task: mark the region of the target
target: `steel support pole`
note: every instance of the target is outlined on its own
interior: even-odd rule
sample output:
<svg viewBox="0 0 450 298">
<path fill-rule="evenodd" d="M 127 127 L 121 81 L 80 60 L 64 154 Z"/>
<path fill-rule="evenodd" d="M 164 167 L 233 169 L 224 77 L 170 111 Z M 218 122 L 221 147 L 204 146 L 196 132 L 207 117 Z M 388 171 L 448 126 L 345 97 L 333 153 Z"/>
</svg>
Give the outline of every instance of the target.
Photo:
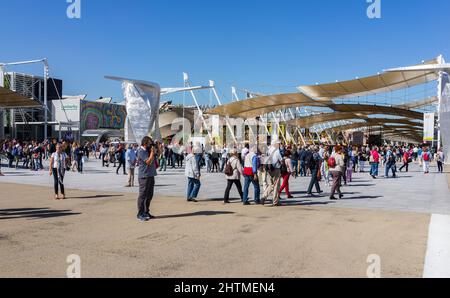
<svg viewBox="0 0 450 298">
<path fill-rule="evenodd" d="M 47 140 L 48 136 L 48 88 L 49 72 L 49 68 L 47 59 L 43 59 L 44 67 L 44 140 Z"/>
<path fill-rule="evenodd" d="M 4 125 L 5 127 L 4 118 L 4 111 L 6 111 L 2 108 L 0 108 L 0 126 L 1 124 L 0 131 L 0 139 L 4 139 Z M 5 69 L 3 65 L 0 65 L 0 87 L 4 87 L 4 77 Z"/>
</svg>

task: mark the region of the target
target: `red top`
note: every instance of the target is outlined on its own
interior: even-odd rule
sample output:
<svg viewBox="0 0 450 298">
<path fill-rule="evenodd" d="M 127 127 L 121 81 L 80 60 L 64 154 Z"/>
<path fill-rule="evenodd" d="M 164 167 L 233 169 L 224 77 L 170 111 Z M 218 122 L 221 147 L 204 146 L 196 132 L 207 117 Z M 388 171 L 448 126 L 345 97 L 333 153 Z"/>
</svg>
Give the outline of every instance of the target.
<svg viewBox="0 0 450 298">
<path fill-rule="evenodd" d="M 379 163 L 380 157 L 378 151 L 374 150 L 372 151 L 371 152 L 371 156 L 372 154 L 375 163 Z"/>
</svg>

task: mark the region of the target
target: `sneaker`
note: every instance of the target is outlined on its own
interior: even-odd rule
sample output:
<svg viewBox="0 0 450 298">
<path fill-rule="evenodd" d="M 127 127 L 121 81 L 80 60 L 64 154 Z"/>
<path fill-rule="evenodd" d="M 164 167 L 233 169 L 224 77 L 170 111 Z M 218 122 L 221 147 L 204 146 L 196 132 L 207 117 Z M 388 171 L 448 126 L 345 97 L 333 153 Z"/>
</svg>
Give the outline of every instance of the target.
<svg viewBox="0 0 450 298">
<path fill-rule="evenodd" d="M 197 203 L 198 201 L 195 199 L 189 199 L 186 201 L 191 202 Z"/>
<path fill-rule="evenodd" d="M 288 199 L 293 199 L 295 197 L 291 195 L 290 196 L 289 194 Z"/>
<path fill-rule="evenodd" d="M 330 200 L 338 200 L 336 197 L 332 196 L 331 195 Z"/>
<path fill-rule="evenodd" d="M 141 222 L 145 222 L 149 220 L 150 219 L 145 216 L 140 215 L 136 218 Z"/>
<path fill-rule="evenodd" d="M 248 202 L 244 202 L 243 205 L 246 206 L 252 205 Z"/>
</svg>

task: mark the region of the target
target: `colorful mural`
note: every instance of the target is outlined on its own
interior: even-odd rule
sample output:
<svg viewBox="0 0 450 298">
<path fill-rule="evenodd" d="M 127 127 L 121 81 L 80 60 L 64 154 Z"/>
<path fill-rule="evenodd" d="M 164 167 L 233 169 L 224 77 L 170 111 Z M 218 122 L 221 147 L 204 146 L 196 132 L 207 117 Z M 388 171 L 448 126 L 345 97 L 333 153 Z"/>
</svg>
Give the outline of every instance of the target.
<svg viewBox="0 0 450 298">
<path fill-rule="evenodd" d="M 91 130 L 106 129 L 124 129 L 126 117 L 126 107 L 122 105 L 110 104 L 95 102 L 81 101 L 81 116 L 80 120 L 81 126 L 81 131 Z"/>
</svg>

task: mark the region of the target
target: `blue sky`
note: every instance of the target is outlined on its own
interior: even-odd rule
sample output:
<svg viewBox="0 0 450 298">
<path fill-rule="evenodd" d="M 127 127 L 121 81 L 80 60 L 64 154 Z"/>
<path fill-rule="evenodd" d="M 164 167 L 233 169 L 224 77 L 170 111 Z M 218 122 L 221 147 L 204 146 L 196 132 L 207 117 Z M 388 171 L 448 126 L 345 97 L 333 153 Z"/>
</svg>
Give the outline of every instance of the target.
<svg viewBox="0 0 450 298">
<path fill-rule="evenodd" d="M 382 0 L 382 18 L 378 20 L 368 19 L 366 13 L 368 5 L 365 0 L 278 0 L 191 0 L 82 0 L 82 18 L 76 21 L 66 17 L 67 0 L 0 0 L 3 29 L 0 51 L 0 61 L 15 61 L 47 57 L 51 65 L 51 74 L 64 80 L 64 93 L 72 95 L 88 93 L 90 99 L 112 96 L 117 100 L 122 99 L 120 85 L 103 79 L 103 75 L 118 75 L 158 82 L 163 87 L 176 87 L 182 85 L 182 72 L 190 72 L 192 84 L 207 84 L 209 79 L 215 80 L 221 96 L 227 101 L 231 100 L 230 85 L 266 93 L 295 92 L 294 86 L 350 79 L 372 74 L 386 68 L 408 65 L 443 54 L 450 57 L 450 40 L 447 33 L 450 0 Z M 202 92 L 199 96 L 201 103 L 208 104 L 210 92 Z M 13 70 L 38 73 L 41 69 L 34 67 Z M 182 97 L 176 95 L 175 100 L 180 101 Z"/>
</svg>

